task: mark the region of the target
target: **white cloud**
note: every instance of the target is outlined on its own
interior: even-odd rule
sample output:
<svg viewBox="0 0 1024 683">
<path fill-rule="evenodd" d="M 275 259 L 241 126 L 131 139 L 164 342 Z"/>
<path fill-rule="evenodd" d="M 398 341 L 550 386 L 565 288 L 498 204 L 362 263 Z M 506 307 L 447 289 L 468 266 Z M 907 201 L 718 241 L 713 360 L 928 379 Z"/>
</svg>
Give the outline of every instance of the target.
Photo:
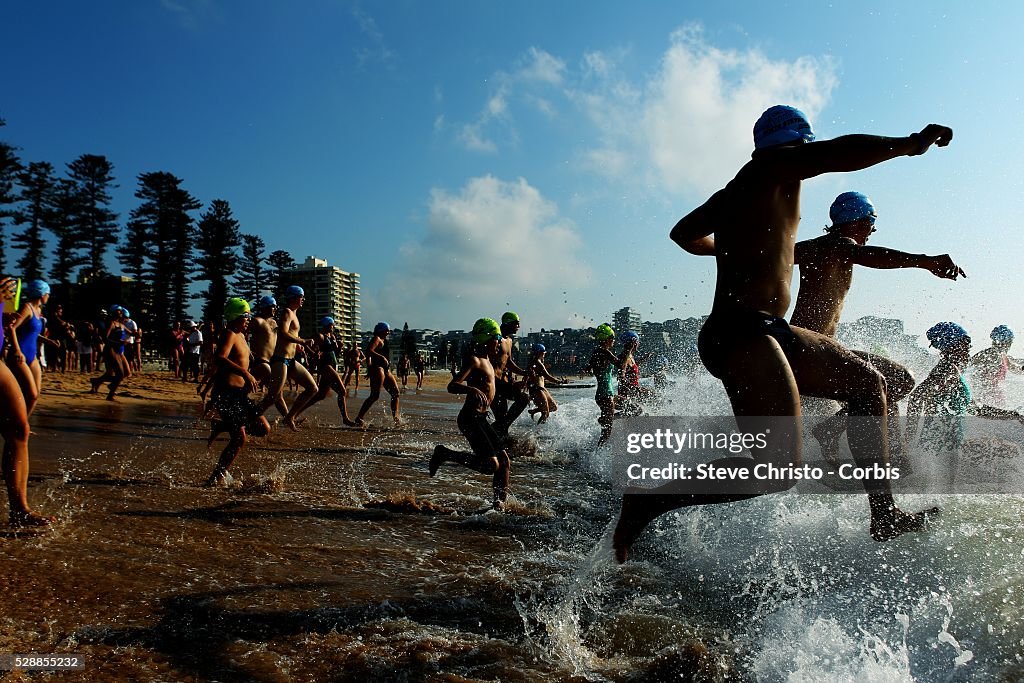
<svg viewBox="0 0 1024 683">
<path fill-rule="evenodd" d="M 489 175 L 470 179 L 457 193 L 435 188 L 431 192 L 426 234 L 401 246 L 401 278 L 386 289 L 382 297 L 387 309 L 402 315 L 423 317 L 423 311 L 437 305 L 439 310 L 449 310 L 453 299 L 466 304 L 467 326 L 476 317 L 499 310 L 510 296 L 521 297 L 527 290 L 531 300 L 536 301 L 567 289 L 585 286 L 591 279 L 591 270 L 579 257 L 583 243 L 574 223 L 560 216 L 558 207 L 524 179 L 504 181 Z"/>
<path fill-rule="evenodd" d="M 519 137 L 515 119 L 516 106 L 527 105 L 553 119 L 566 104 L 576 108 L 593 128 L 588 135 L 581 126 L 581 137 L 590 141 L 573 155 L 582 168 L 620 182 L 631 182 L 676 193 L 705 194 L 723 185 L 748 157 L 753 147 L 751 129 L 763 109 L 782 102 L 802 108 L 813 122 L 827 104 L 838 82 L 835 65 L 830 58 L 806 56 L 791 60 L 769 58 L 758 48 L 722 49 L 708 43 L 699 25 L 693 24 L 674 31 L 655 71 L 640 78 L 626 76 L 621 65 L 631 53 L 625 48 L 586 51 L 571 70 L 564 60 L 533 46 L 509 70 L 496 73 L 490 81 L 495 84 L 475 122 L 462 125 L 458 140 L 469 149 L 492 153 Z"/>
<path fill-rule="evenodd" d="M 813 121 L 826 105 L 837 82 L 833 63 L 826 58 L 801 57 L 793 61 L 773 61 L 757 50 L 721 50 L 706 43 L 699 28 L 690 26 L 674 32 L 658 73 L 647 83 L 642 111 L 643 150 L 663 184 L 668 190 L 708 192 L 716 189 L 729 179 L 752 151 L 752 126 L 764 109 L 778 103 L 790 104 L 802 109 Z"/>
<path fill-rule="evenodd" d="M 566 66 L 563 61 L 543 50 L 531 46 L 511 71 L 498 71 L 488 81 L 495 84 L 476 120 L 462 126 L 457 138 L 468 150 L 492 153 L 498 150 L 497 138 L 501 138 L 503 144 L 514 142 L 519 138 L 510 111 L 513 101 L 523 101 L 549 117 L 554 117 L 557 112 L 552 102 L 531 91 L 537 88 L 559 88 L 563 83 Z"/>
<path fill-rule="evenodd" d="M 524 61 L 516 73 L 516 78 L 520 80 L 547 83 L 553 85 L 561 85 L 566 68 L 565 62 L 545 51 L 532 46 L 528 51 Z"/>
</svg>

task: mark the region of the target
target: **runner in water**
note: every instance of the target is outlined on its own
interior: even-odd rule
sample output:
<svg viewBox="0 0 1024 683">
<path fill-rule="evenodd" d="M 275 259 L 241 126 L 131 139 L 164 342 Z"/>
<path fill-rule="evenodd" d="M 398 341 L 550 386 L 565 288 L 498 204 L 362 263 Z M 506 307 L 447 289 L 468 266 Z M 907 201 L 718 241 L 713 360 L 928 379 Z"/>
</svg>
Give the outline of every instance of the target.
<svg viewBox="0 0 1024 683">
<path fill-rule="evenodd" d="M 583 372 L 592 372 L 596 380 L 596 389 L 595 400 L 600 410 L 598 421 L 601 428 L 601 434 L 597 446 L 603 446 L 611 436 L 616 404 L 614 381 L 615 372 L 622 360 L 612 352 L 615 341 L 615 333 L 612 327 L 606 323 L 598 326 L 594 334 L 597 344 Z"/>
<path fill-rule="evenodd" d="M 764 433 L 768 423 L 758 417 L 776 417 L 764 447 L 756 450 L 755 459 L 728 456 L 712 463 L 748 473 L 748 484 L 736 477 L 734 494 L 706 495 L 665 487 L 660 494 L 625 494 L 613 541 L 618 561 L 625 561 L 632 544 L 649 522 L 664 513 L 685 506 L 736 501 L 791 487 L 794 480 L 758 481 L 751 472 L 759 462 L 784 467 L 800 464 L 802 442 L 796 419 L 780 422 L 779 418 L 800 415 L 800 393 L 847 402 L 852 417 L 848 432 L 853 457 L 859 466 L 873 469 L 888 465 L 885 382 L 879 372 L 826 335 L 790 326 L 783 317 L 789 305 L 802 180 L 830 172 L 847 172 L 866 168 L 897 157 L 923 154 L 934 144 L 945 147 L 953 136 L 950 128 L 933 124 L 904 138 L 852 135 L 816 143 L 805 114 L 789 106 L 776 106 L 766 110 L 754 126 L 755 152 L 730 183 L 676 224 L 670 238 L 691 254 L 716 256 L 718 271 L 713 308 L 699 335 L 700 355 L 707 370 L 724 383 L 742 434 Z M 928 512 L 909 514 L 896 507 L 887 478 L 868 478 L 862 481 L 869 499 L 871 536 L 880 542 L 924 528 Z"/>
<path fill-rule="evenodd" d="M 509 311 L 502 314 L 501 327 L 502 340 L 490 359 L 497 377 L 497 394 L 492 406 L 495 418 L 494 429 L 504 437 L 507 437 L 509 428 L 528 406 L 530 399 L 522 381 L 515 381 L 516 374 L 525 378 L 526 371 L 518 366 L 512 358 L 514 338 L 521 325 L 519 316 L 514 312 Z M 507 403 L 512 400 L 511 408 Z"/>
<path fill-rule="evenodd" d="M 304 391 L 295 399 L 290 412 L 285 416 L 285 423 L 292 431 L 297 431 L 295 416 L 318 391 L 318 386 L 310 373 L 296 358 L 298 347 L 312 344 L 312 340 L 299 336 L 300 324 L 296 313 L 305 301 L 304 290 L 295 284 L 287 288 L 285 294 L 285 306 L 281 314 L 274 353 L 270 359 L 272 374 L 267 396 L 260 405 L 260 414 L 264 413 L 270 406 L 282 398 L 286 381 L 291 376 Z"/>
<path fill-rule="evenodd" d="M 414 369 L 417 378 L 416 387 L 417 392 L 421 391 L 425 377 L 425 361 L 422 353 L 417 353 L 414 363 Z"/>
<path fill-rule="evenodd" d="M 313 339 L 319 350 L 318 379 L 319 390 L 313 397 L 302 409 L 295 413 L 294 418 L 298 419 L 299 415 L 311 406 L 327 397 L 333 389 L 336 394 L 339 411 L 345 426 L 355 426 L 355 422 L 349 418 L 347 411 L 346 394 L 346 389 L 337 370 L 338 364 L 338 356 L 341 352 L 341 347 L 334 332 L 334 319 L 326 315 L 320 322 L 321 330 Z"/>
<path fill-rule="evenodd" d="M 123 354 L 123 346 L 126 333 L 123 323 L 127 312 L 119 305 L 115 304 L 110 308 L 108 325 L 104 337 L 105 342 L 103 352 L 103 357 L 106 369 L 105 373 L 99 377 L 90 379 L 91 389 L 90 393 L 97 393 L 100 386 L 109 381 L 107 400 L 113 401 L 117 389 L 122 381 L 130 375 L 126 360 Z"/>
<path fill-rule="evenodd" d="M 941 478 L 946 487 L 941 492 L 953 492 L 960 452 L 966 433 L 965 416 L 969 415 L 986 418 L 1004 420 L 1015 419 L 1024 423 L 1024 416 L 1017 412 L 983 404 L 974 400 L 963 375 L 971 359 L 971 339 L 963 327 L 953 322 L 940 322 L 930 328 L 926 334 L 931 346 L 939 350 L 940 360 L 927 377 L 911 394 L 908 401 L 907 442 L 914 442 L 921 416 L 926 416 L 916 451 L 928 453 L 930 458 L 941 457 L 947 459 L 942 464 Z"/>
<path fill-rule="evenodd" d="M 345 374 L 343 378 L 343 382 L 347 387 L 353 387 L 353 397 L 357 394 L 359 383 L 359 374 L 361 365 L 365 357 L 359 347 L 358 342 L 353 341 L 345 352 Z"/>
<path fill-rule="evenodd" d="M 257 302 L 257 314 L 252 317 L 249 326 L 249 342 L 252 354 L 251 372 L 261 385 L 267 386 L 271 383 L 272 370 L 270 360 L 277 345 L 278 329 L 278 323 L 275 316 L 277 308 L 276 300 L 271 296 L 264 296 Z M 287 418 L 289 410 L 282 392 L 276 396 L 273 402 L 282 418 Z"/>
<path fill-rule="evenodd" d="M 385 322 L 378 322 L 373 331 L 373 336 L 368 345 L 366 355 L 368 366 L 368 375 L 370 386 L 370 394 L 362 405 L 355 421 L 357 426 L 363 426 L 365 416 L 373 405 L 379 398 L 382 387 L 391 395 L 391 413 L 396 425 L 401 425 L 399 391 L 396 379 L 390 369 L 389 353 L 386 341 L 391 330 L 390 326 Z"/>
<path fill-rule="evenodd" d="M 251 352 L 245 338 L 251 316 L 249 304 L 241 298 L 230 298 L 224 307 L 224 316 L 227 326 L 223 332 L 214 361 L 216 368 L 211 404 L 221 418 L 212 424 L 209 442 L 219 433 L 225 431 L 230 434 L 229 442 L 223 451 L 214 470 L 206 482 L 207 486 L 225 485 L 231 481 L 228 471 L 245 444 L 247 435 L 264 436 L 269 433 L 270 427 L 266 419 L 262 416 L 256 403 L 248 396 L 254 390 L 257 380 L 249 371 Z"/>
<path fill-rule="evenodd" d="M 537 424 L 542 424 L 546 422 L 551 412 L 558 411 L 558 406 L 545 385 L 545 381 L 550 381 L 559 384 L 565 383 L 551 375 L 544 363 L 546 348 L 542 343 L 535 343 L 527 362 L 527 371 L 526 382 L 529 393 L 536 407 L 528 411 L 532 419 L 535 414 L 541 414 Z"/>
<path fill-rule="evenodd" d="M 466 394 L 466 399 L 457 419 L 458 428 L 472 448 L 472 452 L 456 451 L 439 444 L 435 447 L 429 465 L 430 477 L 434 476 L 441 465 L 447 462 L 456 462 L 481 473 L 493 475 L 492 481 L 494 509 L 502 509 L 506 500 L 510 477 L 510 460 L 507 451 L 503 448 L 501 439 L 487 419 L 488 410 L 496 395 L 496 374 L 489 358 L 494 355 L 503 335 L 497 322 L 488 318 L 476 320 L 472 332 L 473 347 L 471 353 L 467 354 L 462 368 L 447 386 L 450 394 Z"/>
<path fill-rule="evenodd" d="M 29 475 L 29 442 L 30 430 L 28 413 L 23 392 L 17 380 L 8 367 L 10 357 L 5 361 L 0 354 L 0 435 L 3 439 L 2 472 L 9 503 L 9 522 L 12 527 L 45 527 L 56 521 L 55 517 L 42 515 L 31 510 L 27 498 L 27 487 Z M 0 304 L 14 299 L 18 282 L 12 278 L 0 277 Z M 0 350 L 4 347 L 5 325 L 0 318 Z"/>
<path fill-rule="evenodd" d="M 402 385 L 402 393 L 406 393 L 407 389 L 408 380 L 411 368 L 411 362 L 407 353 L 403 351 L 400 356 L 398 366 L 398 372 Z"/>
<path fill-rule="evenodd" d="M 927 270 L 937 277 L 955 280 L 965 274 L 947 254 L 932 256 L 913 254 L 882 247 L 865 245 L 875 230 L 876 210 L 869 198 L 860 192 L 844 192 L 835 199 L 828 212 L 833 225 L 825 228 L 827 235 L 797 243 L 794 248 L 794 262 L 800 266 L 800 287 L 791 320 L 792 325 L 835 338 L 845 299 L 851 285 L 855 265 L 879 269 L 919 268 Z M 880 355 L 854 350 L 854 354 L 871 365 L 885 378 L 886 400 L 889 419 L 888 432 L 890 455 L 894 460 L 903 452 L 898 416 L 898 403 L 913 389 L 914 379 L 911 373 L 901 365 Z M 843 409 L 832 418 L 817 425 L 812 432 L 821 445 L 822 454 L 829 463 L 838 464 L 839 439 L 847 427 L 847 408 Z"/>
<path fill-rule="evenodd" d="M 1003 385 L 1009 373 L 1020 374 L 1024 373 L 1024 369 L 1018 361 L 1011 360 L 1007 355 L 1014 341 L 1014 333 L 1007 325 L 999 325 L 993 329 L 990 335 L 992 346 L 976 354 L 970 361 L 970 365 L 973 370 L 973 377 L 976 381 L 976 389 L 980 397 L 996 405 L 1004 407 L 1008 404 L 1003 389 Z"/>
</svg>

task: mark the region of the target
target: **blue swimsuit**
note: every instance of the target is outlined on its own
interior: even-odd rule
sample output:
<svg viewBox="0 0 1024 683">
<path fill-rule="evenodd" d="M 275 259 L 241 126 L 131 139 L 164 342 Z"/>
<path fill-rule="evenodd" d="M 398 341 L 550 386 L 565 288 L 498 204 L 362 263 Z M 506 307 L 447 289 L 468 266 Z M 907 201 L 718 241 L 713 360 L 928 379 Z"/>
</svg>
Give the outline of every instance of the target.
<svg viewBox="0 0 1024 683">
<path fill-rule="evenodd" d="M 36 316 L 33 310 L 32 314 L 28 321 L 19 326 L 17 330 L 17 334 L 18 342 L 25 360 L 26 365 L 30 365 L 37 357 L 38 337 L 43 329 L 42 319 Z"/>
</svg>

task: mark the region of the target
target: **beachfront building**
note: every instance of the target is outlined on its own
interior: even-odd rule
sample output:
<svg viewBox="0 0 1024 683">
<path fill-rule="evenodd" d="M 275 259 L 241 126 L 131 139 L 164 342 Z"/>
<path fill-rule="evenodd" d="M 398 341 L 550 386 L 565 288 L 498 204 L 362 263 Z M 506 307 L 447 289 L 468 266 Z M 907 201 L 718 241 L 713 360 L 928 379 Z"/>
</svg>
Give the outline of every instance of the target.
<svg viewBox="0 0 1024 683">
<path fill-rule="evenodd" d="M 328 264 L 327 260 L 309 256 L 303 263 L 288 271 L 289 283 L 301 286 L 305 290 L 306 302 L 298 314 L 303 336 L 309 336 L 319 329 L 319 322 L 325 315 L 335 319 L 335 329 L 345 344 L 360 340 L 360 277 L 358 273 L 349 272 Z"/>
<path fill-rule="evenodd" d="M 623 332 L 631 330 L 640 333 L 642 325 L 642 319 L 639 312 L 635 309 L 629 307 L 625 307 L 620 309 L 613 314 L 612 328 L 619 334 Z"/>
</svg>

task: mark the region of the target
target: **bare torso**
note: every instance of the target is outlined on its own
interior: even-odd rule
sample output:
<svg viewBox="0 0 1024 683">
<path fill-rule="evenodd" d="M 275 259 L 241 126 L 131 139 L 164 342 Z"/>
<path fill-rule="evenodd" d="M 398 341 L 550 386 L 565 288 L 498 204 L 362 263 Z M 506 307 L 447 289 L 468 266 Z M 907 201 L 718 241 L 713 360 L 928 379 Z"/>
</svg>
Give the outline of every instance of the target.
<svg viewBox="0 0 1024 683">
<path fill-rule="evenodd" d="M 852 239 L 835 235 L 826 235 L 798 243 L 795 248 L 800 270 L 800 288 L 790 322 L 794 325 L 830 336 L 835 336 L 846 296 L 852 283 L 854 263 L 844 256 L 841 247 L 856 244 Z"/>
<path fill-rule="evenodd" d="M 273 354 L 277 343 L 277 328 L 278 324 L 275 319 L 271 318 L 254 317 L 251 322 L 250 328 L 251 332 L 251 349 L 253 357 L 258 359 L 269 360 Z"/>
<path fill-rule="evenodd" d="M 780 317 L 788 310 L 793 267 L 793 251 L 799 219 L 800 180 L 779 182 L 771 172 L 771 165 L 757 158 L 746 164 L 729 184 L 709 201 L 710 219 L 715 221 L 715 241 L 718 272 L 712 313 L 725 314 L 735 311 L 760 311 Z"/>
<path fill-rule="evenodd" d="M 238 365 L 247 372 L 249 371 L 250 359 L 251 354 L 249 345 L 245 340 L 244 335 L 233 331 L 229 329 L 224 332 L 221 354 Z M 247 386 L 247 381 L 244 376 L 237 373 L 237 371 L 226 370 L 222 372 L 223 381 L 230 387 L 243 388 Z"/>
<path fill-rule="evenodd" d="M 494 355 L 490 359 L 490 363 L 493 368 L 493 373 L 498 377 L 504 377 L 507 365 L 512 353 L 513 339 L 510 337 L 503 337 L 498 345 Z"/>
<path fill-rule="evenodd" d="M 282 314 L 280 329 L 288 334 L 278 333 L 275 346 L 274 355 L 285 358 L 294 358 L 297 344 L 291 340 L 294 337 L 298 337 L 300 326 L 296 313 L 289 308 L 285 308 Z"/>
<path fill-rule="evenodd" d="M 467 397 L 466 407 L 475 406 L 477 412 L 486 413 L 489 405 L 494 400 L 496 393 L 496 372 L 488 357 L 480 357 L 473 355 L 470 362 L 472 370 L 466 378 L 466 384 L 482 392 L 487 398 L 487 405 L 482 406 L 471 396 Z"/>
</svg>

